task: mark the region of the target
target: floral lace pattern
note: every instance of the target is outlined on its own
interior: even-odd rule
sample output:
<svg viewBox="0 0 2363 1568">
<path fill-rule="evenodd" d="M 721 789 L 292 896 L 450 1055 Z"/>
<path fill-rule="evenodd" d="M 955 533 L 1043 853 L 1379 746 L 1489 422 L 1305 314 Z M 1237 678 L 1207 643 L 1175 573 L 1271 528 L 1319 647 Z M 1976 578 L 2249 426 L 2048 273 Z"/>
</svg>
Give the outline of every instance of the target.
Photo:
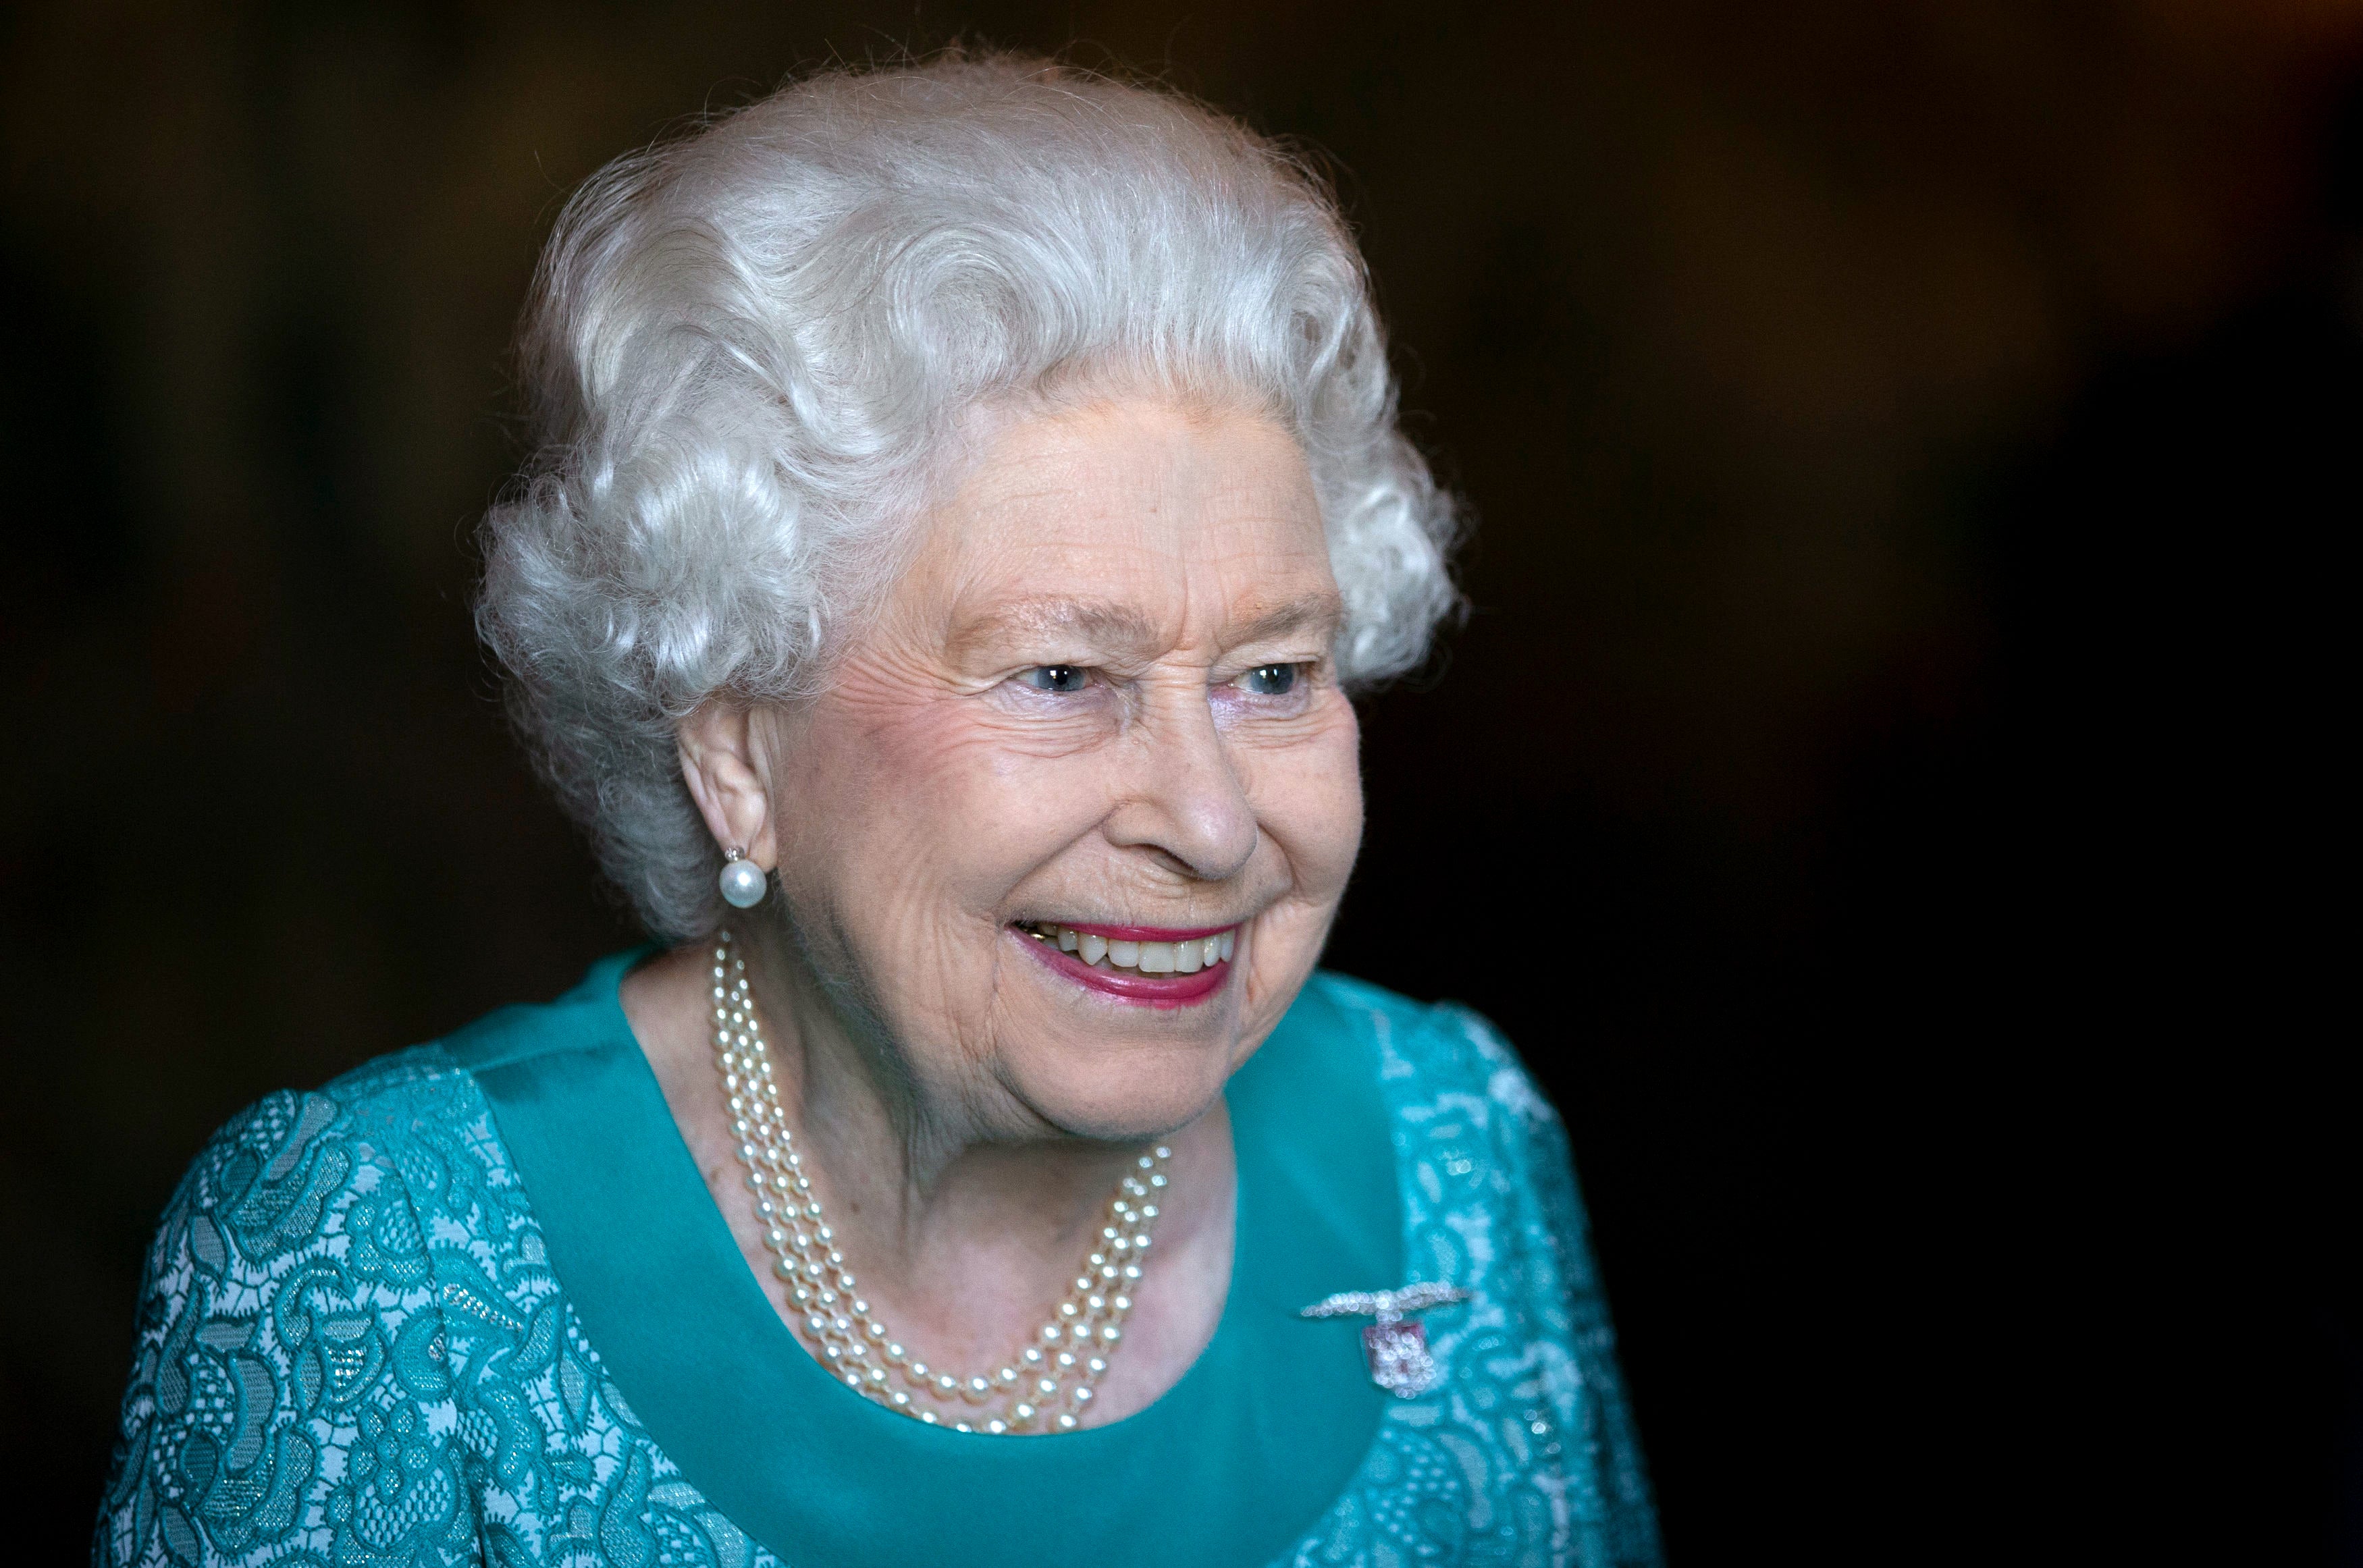
<svg viewBox="0 0 2363 1568">
<path fill-rule="evenodd" d="M 1614 1353 L 1614 1338 L 1559 1121 L 1501 1037 L 1477 1014 L 1448 1005 L 1414 1010 L 1377 988 L 1325 975 L 1332 998 L 1366 1019 L 1375 1041 L 1381 1085 L 1392 1119 L 1410 1278 L 1451 1284 L 1472 1293 L 1466 1304 L 1426 1313 L 1431 1352 L 1448 1375 L 1418 1399 L 1391 1401 L 1378 1438 L 1346 1494 L 1286 1561 L 1294 1568 L 1384 1568 L 1411 1563 L 1603 1567 L 1659 1562 L 1653 1509 Z"/>
<path fill-rule="evenodd" d="M 316 1093 L 272 1095 L 223 1128 L 193 1165 L 168 1209 L 148 1261 L 120 1442 L 94 1533 L 94 1561 L 106 1568 L 209 1562 L 373 1568 L 484 1562 L 501 1568 L 760 1568 L 779 1561 L 706 1502 L 640 1427 L 584 1335 L 549 1265 L 540 1231 L 474 1079 L 432 1044 L 382 1059 Z M 1394 1402 L 1349 1489 L 1283 1562 L 1294 1564 L 1646 1564 L 1658 1561 L 1654 1525 L 1559 1123 L 1500 1040 L 1472 1013 L 1415 1009 L 1372 988 L 1323 976 L 1337 999 L 1370 1021 L 1398 1155 L 1413 1275 L 1469 1287 L 1471 1301 L 1428 1316 L 1443 1383 L 1421 1399 Z"/>
</svg>

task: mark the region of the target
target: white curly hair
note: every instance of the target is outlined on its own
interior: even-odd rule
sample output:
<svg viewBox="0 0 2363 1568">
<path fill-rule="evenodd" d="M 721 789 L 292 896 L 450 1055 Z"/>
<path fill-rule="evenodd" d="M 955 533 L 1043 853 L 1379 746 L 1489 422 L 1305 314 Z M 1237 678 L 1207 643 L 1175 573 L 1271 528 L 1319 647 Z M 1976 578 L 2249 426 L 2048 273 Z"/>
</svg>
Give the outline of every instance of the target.
<svg viewBox="0 0 2363 1568">
<path fill-rule="evenodd" d="M 821 73 L 600 171 L 571 198 L 546 248 L 522 326 L 522 362 L 538 455 L 485 521 L 478 629 L 508 674 L 513 711 L 539 766 L 653 935 L 681 941 L 714 929 L 719 854 L 688 795 L 676 753 L 676 726 L 708 699 L 783 701 L 825 683 L 827 656 L 893 576 L 912 523 L 956 476 L 979 410 L 1133 389 L 1246 405 L 1293 432 L 1314 475 L 1347 615 L 1335 656 L 1341 679 L 1359 688 L 1416 666 L 1457 598 L 1447 566 L 1456 511 L 1397 427 L 1396 393 L 1361 257 L 1324 182 L 1272 141 L 1185 97 L 1026 57 L 953 55 L 900 68 Z"/>
</svg>

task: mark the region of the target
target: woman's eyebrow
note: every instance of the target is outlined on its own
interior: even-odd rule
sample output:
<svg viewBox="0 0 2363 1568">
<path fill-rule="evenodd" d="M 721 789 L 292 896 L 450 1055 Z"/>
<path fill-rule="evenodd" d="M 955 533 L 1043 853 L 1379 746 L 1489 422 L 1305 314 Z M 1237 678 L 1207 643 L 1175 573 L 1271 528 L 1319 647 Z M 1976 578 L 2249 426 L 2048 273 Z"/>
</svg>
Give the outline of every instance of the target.
<svg viewBox="0 0 2363 1568">
<path fill-rule="evenodd" d="M 993 646 L 1014 636 L 1071 635 L 1100 648 L 1135 651 L 1154 644 L 1159 632 L 1152 619 L 1134 606 L 1113 602 L 1043 598 L 1025 600 L 995 607 L 959 628 L 950 643 L 955 654 Z M 1305 595 L 1261 611 L 1226 631 L 1224 646 L 1235 647 L 1281 637 L 1311 628 L 1329 635 L 1342 622 L 1344 613 L 1341 597 L 1331 591 Z"/>
<path fill-rule="evenodd" d="M 961 626 L 952 637 L 952 650 L 961 652 L 990 646 L 1013 636 L 1068 634 L 1105 648 L 1137 647 L 1154 641 L 1157 630 L 1148 617 L 1135 607 L 1108 602 L 1054 599 L 1028 599 L 995 607 Z"/>
<path fill-rule="evenodd" d="M 1310 628 L 1332 635 L 1342 623 L 1344 612 L 1341 597 L 1333 591 L 1304 595 L 1263 612 L 1231 631 L 1226 640 L 1228 646 L 1237 646 L 1280 637 Z"/>
</svg>

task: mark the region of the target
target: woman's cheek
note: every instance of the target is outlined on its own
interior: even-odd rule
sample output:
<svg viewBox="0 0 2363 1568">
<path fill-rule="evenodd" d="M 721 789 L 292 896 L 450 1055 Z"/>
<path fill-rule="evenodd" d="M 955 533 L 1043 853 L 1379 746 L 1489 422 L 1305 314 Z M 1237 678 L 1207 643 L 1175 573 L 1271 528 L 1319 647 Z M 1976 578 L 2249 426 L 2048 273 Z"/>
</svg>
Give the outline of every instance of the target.
<svg viewBox="0 0 2363 1568">
<path fill-rule="evenodd" d="M 1359 764 L 1359 727 L 1350 704 L 1340 695 L 1334 697 L 1335 707 L 1315 732 L 1284 752 L 1281 765 L 1275 770 L 1283 799 L 1277 804 L 1274 832 L 1293 864 L 1298 897 L 1315 904 L 1334 903 L 1341 895 L 1359 851 L 1363 824 L 1363 799 Z"/>
<path fill-rule="evenodd" d="M 1279 1007 L 1294 993 L 1316 958 L 1358 854 L 1363 821 L 1357 732 L 1349 707 L 1343 714 L 1291 745 L 1274 748 L 1259 758 L 1259 813 L 1264 830 L 1286 863 L 1284 892 L 1259 922 L 1259 937 L 1247 981 L 1251 1038 L 1276 1021 Z"/>
</svg>

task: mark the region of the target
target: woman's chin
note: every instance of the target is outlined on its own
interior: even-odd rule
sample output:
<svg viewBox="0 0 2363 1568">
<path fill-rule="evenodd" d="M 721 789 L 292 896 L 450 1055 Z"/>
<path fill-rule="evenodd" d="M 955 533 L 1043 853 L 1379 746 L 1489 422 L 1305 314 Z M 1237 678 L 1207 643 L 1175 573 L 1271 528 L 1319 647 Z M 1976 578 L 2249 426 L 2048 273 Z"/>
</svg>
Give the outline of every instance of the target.
<svg viewBox="0 0 2363 1568">
<path fill-rule="evenodd" d="M 1228 1053 L 1212 1045 L 1193 1053 L 1167 1044 L 1157 1047 L 1070 1049 L 1052 1059 L 1004 1065 L 1007 1080 L 1036 1114 L 1069 1136 L 1110 1143 L 1136 1143 L 1170 1134 L 1196 1121 L 1218 1100 L 1230 1066 Z"/>
</svg>

